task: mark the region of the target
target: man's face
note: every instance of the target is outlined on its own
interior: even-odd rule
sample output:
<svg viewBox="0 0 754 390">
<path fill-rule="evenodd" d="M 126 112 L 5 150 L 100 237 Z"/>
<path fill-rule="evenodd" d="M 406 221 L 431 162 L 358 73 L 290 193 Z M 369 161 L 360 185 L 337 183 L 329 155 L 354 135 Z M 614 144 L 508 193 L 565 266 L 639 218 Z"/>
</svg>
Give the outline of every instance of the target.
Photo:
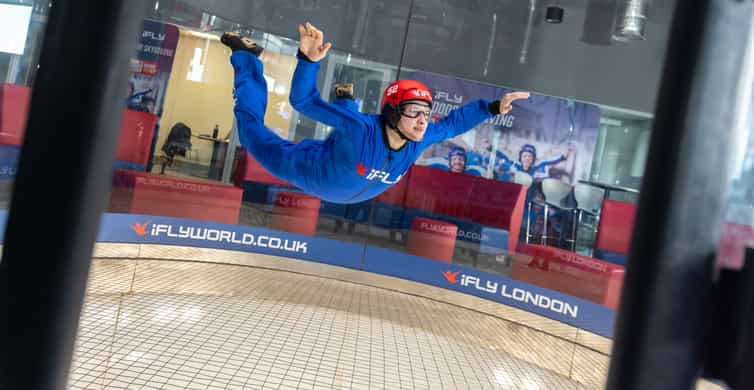
<svg viewBox="0 0 754 390">
<path fill-rule="evenodd" d="M 418 103 L 410 103 L 403 106 L 400 119 L 398 123 L 398 127 L 409 140 L 417 142 L 422 140 L 426 131 L 431 111 L 429 105 Z"/>
<path fill-rule="evenodd" d="M 489 139 L 490 138 L 481 138 L 477 140 L 476 146 L 476 150 L 480 151 L 484 155 L 489 154 L 489 153 L 491 149 L 491 143 Z"/>
<path fill-rule="evenodd" d="M 459 155 L 458 155 L 451 156 L 449 163 L 450 169 L 453 172 L 459 173 L 463 173 L 465 170 L 466 160 L 464 156 Z"/>
<path fill-rule="evenodd" d="M 532 153 L 528 152 L 522 152 L 521 155 L 521 163 L 524 169 L 529 169 L 532 165 L 534 161 L 534 156 Z"/>
</svg>

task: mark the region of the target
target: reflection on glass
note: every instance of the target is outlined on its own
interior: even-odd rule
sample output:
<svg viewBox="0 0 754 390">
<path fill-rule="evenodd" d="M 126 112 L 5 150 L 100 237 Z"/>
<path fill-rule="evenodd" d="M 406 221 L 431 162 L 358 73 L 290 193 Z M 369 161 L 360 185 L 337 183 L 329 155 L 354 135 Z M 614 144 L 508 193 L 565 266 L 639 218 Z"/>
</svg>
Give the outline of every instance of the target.
<svg viewBox="0 0 754 390">
<path fill-rule="evenodd" d="M 546 26 L 505 23 L 510 10 L 529 15 L 533 3 L 490 6 L 492 17 L 478 9 L 448 18 L 462 20 L 455 34 L 445 23 L 428 35 L 429 20 L 436 21 L 434 2 L 415 6 L 407 37 L 387 45 L 371 24 L 361 20 L 354 26 L 319 26 L 341 39 L 322 61 L 315 85 L 324 100 L 363 113 L 378 114 L 384 88 L 398 77 L 427 83 L 434 99 L 430 119 L 437 122 L 462 105 L 479 98 L 493 100 L 525 84 L 535 90 L 528 100 L 515 102 L 511 112 L 491 118 L 472 130 L 429 147 L 397 184 L 379 196 L 359 204 L 339 204 L 309 197 L 287 182 L 271 174 L 240 145 L 233 109 L 233 69 L 229 63 L 230 51 L 218 39 L 224 31 L 237 31 L 265 48 L 263 60 L 267 103 L 264 122 L 276 135 L 293 142 L 329 137 L 333 129 L 295 110 L 290 104 L 291 80 L 297 61 L 296 25 L 295 12 L 268 3 L 263 8 L 271 15 L 286 15 L 274 27 L 254 14 L 255 27 L 220 17 L 179 1 L 156 2 L 153 16 L 144 22 L 139 49 L 131 61 L 131 76 L 125 101 L 127 107 L 119 145 L 110 211 L 161 216 L 256 227 L 331 240 L 322 242 L 356 243 L 362 268 L 373 270 L 386 258 L 444 266 L 446 287 L 494 277 L 504 277 L 578 297 L 615 309 L 619 295 L 651 127 L 651 116 L 629 96 L 610 100 L 632 109 L 616 108 L 600 102 L 602 75 L 596 73 L 588 88 L 552 96 L 537 91 L 562 91 L 571 74 L 581 83 L 589 71 L 570 63 L 556 69 L 544 47 L 558 52 L 561 36 Z M 628 57 L 629 48 L 580 42 L 576 34 L 573 45 L 589 45 L 584 51 L 599 59 Z M 455 53 L 448 44 L 460 39 L 488 42 L 482 49 L 459 43 Z M 558 28 L 582 30 L 584 26 L 566 16 Z M 308 216 L 305 221 L 283 211 L 293 205 Z M 482 38 L 468 27 L 478 25 L 496 35 Z M 525 40 L 528 69 L 517 62 Z M 379 16 L 404 22 L 406 15 Z M 469 66 L 481 55 L 485 66 Z M 538 76 L 546 76 L 547 86 L 536 83 Z M 404 64 L 392 64 L 389 58 L 404 58 Z M 343 41 L 343 30 L 356 32 Z M 652 48 L 665 43 L 650 38 Z M 347 94 L 335 91 L 346 84 Z M 641 95 L 653 95 L 653 86 Z M 294 27 L 281 33 L 281 26 Z"/>
<path fill-rule="evenodd" d="M 743 266 L 745 249 L 754 247 L 754 119 L 754 112 L 750 110 L 746 129 L 738 133 L 741 138 L 737 140 L 738 151 L 733 152 L 731 159 L 733 164 L 732 171 L 728 173 L 723 172 L 719 174 L 729 174 L 732 180 L 729 192 L 729 197 L 726 212 L 721 230 L 721 239 L 718 256 L 720 266 L 737 269 Z"/>
<path fill-rule="evenodd" d="M 296 63 L 297 42 L 286 37 L 265 32 L 199 10 L 185 2 L 156 2 L 152 19 L 144 21 L 139 50 L 131 61 L 131 73 L 126 102 L 127 108 L 119 145 L 113 189 L 109 211 L 174 217 L 264 227 L 278 227 L 273 211 L 279 192 L 295 193 L 299 191 L 262 168 L 239 144 L 233 116 L 233 70 L 229 61 L 230 51 L 219 42 L 220 33 L 227 31 L 237 31 L 254 40 L 265 48 L 264 63 L 268 102 L 265 123 L 279 136 L 297 142 L 306 138 L 326 138 L 330 129 L 297 113 L 289 103 L 290 82 Z M 395 66 L 368 60 L 343 51 L 333 50 L 323 62 L 318 86 L 326 100 L 335 101 L 334 86 L 340 83 L 354 84 L 353 97 L 359 111 L 376 113 L 383 88 L 395 77 Z M 364 236 L 344 225 L 346 206 L 322 202 L 314 234 L 346 241 L 362 241 Z"/>
<path fill-rule="evenodd" d="M 27 34 L 32 12 L 32 6 L 23 4 L 0 4 L 0 34 L 3 38 L 0 42 L 0 52 L 16 55 L 23 55 L 27 41 Z"/>
<path fill-rule="evenodd" d="M 197 1 L 155 1 L 151 15 L 143 21 L 137 49 L 130 60 L 129 84 L 123 86 L 123 110 L 108 211 L 136 220 L 120 227 L 127 242 L 160 243 L 259 252 L 314 261 L 349 260 L 345 266 L 471 294 L 561 320 L 590 315 L 584 300 L 593 303 L 606 317 L 585 321 L 612 326 L 606 319 L 618 304 L 651 129 L 651 110 L 663 42 L 664 24 L 653 21 L 642 46 L 609 40 L 587 38 L 587 21 L 573 17 L 579 10 L 568 10 L 559 24 L 545 24 L 541 2 L 415 2 L 409 21 L 409 3 L 401 0 L 362 1 L 355 6 L 337 8 L 332 1 L 295 3 L 264 1 L 239 5 L 237 14 L 224 2 L 204 2 L 216 11 L 196 7 Z M 493 100 L 512 90 L 532 90 L 531 98 L 515 103 L 511 112 L 491 118 L 470 131 L 430 146 L 393 187 L 373 199 L 358 204 L 340 204 L 312 198 L 267 170 L 241 146 L 234 116 L 233 69 L 229 61 L 231 53 L 218 39 L 226 31 L 236 31 L 263 45 L 267 107 L 263 121 L 276 135 L 293 142 L 328 139 L 333 129 L 293 109 L 290 99 L 298 45 L 295 26 L 310 17 L 322 18 L 336 45 L 322 62 L 315 85 L 324 100 L 362 113 L 379 114 L 383 90 L 398 77 L 427 83 L 434 101 L 429 119 L 437 122 L 462 105 L 479 98 Z M 0 207 L 7 207 L 48 5 L 35 4 L 25 37 L 0 55 L 0 74 L 4 81 L 0 95 Z M 725 237 L 754 238 L 754 153 L 748 153 L 733 189 Z M 157 304 L 144 306 L 144 315 L 160 323 L 195 323 L 209 314 L 202 307 Z M 105 311 L 103 319 L 117 318 L 121 325 L 138 320 L 133 313 Z M 147 350 L 120 354 L 121 359 L 141 361 L 152 359 Z M 494 380 L 503 385 L 513 383 L 503 370 L 495 370 Z M 588 11 L 599 22 L 606 21 L 604 6 Z M 349 85 L 345 94 L 335 87 Z M 285 213 L 294 207 L 299 215 Z"/>
<path fill-rule="evenodd" d="M 16 174 L 17 162 L 25 130 L 33 85 L 39 58 L 48 9 L 46 2 L 17 1 L 12 3 L 0 4 L 0 62 L 0 209 L 8 209 L 13 182 Z"/>
</svg>

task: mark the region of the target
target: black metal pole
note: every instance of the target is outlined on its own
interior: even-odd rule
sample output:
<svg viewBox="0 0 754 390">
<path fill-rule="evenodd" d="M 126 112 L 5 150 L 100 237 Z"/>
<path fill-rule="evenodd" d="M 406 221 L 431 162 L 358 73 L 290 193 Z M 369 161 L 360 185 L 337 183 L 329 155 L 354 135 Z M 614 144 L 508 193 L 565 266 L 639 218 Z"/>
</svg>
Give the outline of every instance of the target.
<svg viewBox="0 0 754 390">
<path fill-rule="evenodd" d="M 632 240 L 632 245 L 616 327 L 614 346 L 607 385 L 607 389 L 691 389 L 699 370 L 705 329 L 705 313 L 713 285 L 715 255 L 730 176 L 731 158 L 740 134 L 740 111 L 751 102 L 742 91 L 752 86 L 749 68 L 752 2 L 729 0 L 677 0 L 658 99 L 650 147 Z"/>
<path fill-rule="evenodd" d="M 403 44 L 398 66 L 396 74 L 396 80 L 400 79 L 405 55 L 407 49 L 408 39 L 409 31 L 410 33 L 411 20 L 413 16 L 414 8 L 414 0 L 410 0 L 409 8 L 406 20 L 404 36 Z"/>
<path fill-rule="evenodd" d="M 36 83 L 33 88 L 29 119 L 10 207 L 0 269 L 0 389 L 65 389 L 95 238 L 110 186 L 112 164 L 126 92 L 129 59 L 135 52 L 139 24 L 146 10 L 146 2 L 118 0 L 54 0 L 48 19 Z"/>
<path fill-rule="evenodd" d="M 739 270 L 724 269 L 720 273 L 709 314 L 708 333 L 705 343 L 705 349 L 703 373 L 705 377 L 723 380 L 734 389 L 738 390 L 754 388 L 754 371 L 752 371 L 754 347 L 752 344 L 754 332 L 754 249 L 746 248 L 744 266 Z"/>
<path fill-rule="evenodd" d="M 745 262 L 741 276 L 743 285 L 741 291 L 748 296 L 741 297 L 739 302 L 742 306 L 742 315 L 736 317 L 739 322 L 734 329 L 738 341 L 734 348 L 729 350 L 735 353 L 728 359 L 731 363 L 728 374 L 725 379 L 735 390 L 750 389 L 754 388 L 754 370 L 752 369 L 754 365 L 754 294 L 751 293 L 754 288 L 754 248 L 747 248 L 745 258 Z"/>
</svg>

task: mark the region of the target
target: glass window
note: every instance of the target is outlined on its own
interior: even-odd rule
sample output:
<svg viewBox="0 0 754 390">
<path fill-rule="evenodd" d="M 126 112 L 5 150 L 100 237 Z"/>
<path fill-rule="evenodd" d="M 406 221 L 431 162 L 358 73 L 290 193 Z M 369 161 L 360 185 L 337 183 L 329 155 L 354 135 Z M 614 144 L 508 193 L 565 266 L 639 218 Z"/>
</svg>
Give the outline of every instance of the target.
<svg viewBox="0 0 754 390">
<path fill-rule="evenodd" d="M 137 123 L 129 136 L 141 159 L 120 159 L 110 211 L 158 215 L 294 231 L 298 227 L 279 223 L 280 203 L 309 199 L 317 217 L 305 234 L 368 247 L 359 261 L 369 270 L 371 254 L 384 249 L 461 266 L 555 290 L 615 308 L 617 296 L 590 295 L 577 288 L 587 278 L 608 279 L 625 267 L 633 216 L 647 152 L 653 104 L 668 27 L 670 4 L 652 4 L 653 16 L 642 40 L 628 41 L 602 22 L 615 17 L 617 10 L 591 2 L 585 5 L 569 4 L 561 21 L 548 19 L 547 8 L 532 2 L 504 3 L 485 1 L 468 4 L 432 1 L 400 2 L 362 2 L 351 8 L 340 2 L 306 3 L 300 8 L 284 3 L 264 2 L 252 5 L 213 4 L 210 11 L 196 1 L 155 2 L 153 13 L 144 23 L 140 49 L 133 60 L 127 110 Z M 296 143 L 330 140 L 334 129 L 291 107 L 291 78 L 298 62 L 298 24 L 313 19 L 333 47 L 321 62 L 315 85 L 326 104 L 340 104 L 336 87 L 348 86 L 352 110 L 379 115 L 383 90 L 396 78 L 415 79 L 427 85 L 433 97 L 432 121 L 439 125 L 455 109 L 482 100 L 484 106 L 514 91 L 530 91 L 529 98 L 514 102 L 511 111 L 493 117 L 481 116 L 475 124 L 427 147 L 391 189 L 359 204 L 343 204 L 308 198 L 286 180 L 276 177 L 241 146 L 233 111 L 233 69 L 229 62 L 230 51 L 218 39 L 224 31 L 237 31 L 266 48 L 262 58 L 267 86 L 265 123 L 277 136 Z M 602 270 L 602 275 L 575 276 L 550 270 L 555 258 L 573 256 Z M 134 194 L 140 182 L 155 188 L 150 202 L 138 203 Z M 539 267 L 542 275 L 521 274 L 520 268 Z M 556 286 L 544 279 L 563 278 Z M 430 234 L 448 235 L 443 240 Z"/>
<path fill-rule="evenodd" d="M 6 211 L 9 205 L 13 183 L 15 177 L 19 153 L 25 131 L 32 89 L 39 60 L 43 35 L 49 9 L 49 2 L 18 1 L 11 3 L 0 3 L 0 76 L 0 208 Z"/>
<path fill-rule="evenodd" d="M 324 262 L 455 290 L 533 312 L 609 338 L 619 299 L 652 123 L 652 114 L 673 4 L 654 1 L 644 31 L 617 31 L 611 21 L 621 18 L 618 9 L 597 1 L 561 3 L 565 13 L 560 18 L 540 2 L 454 1 L 327 1 L 230 3 L 174 0 L 154 2 L 154 10 L 143 22 L 139 48 L 133 57 L 109 212 L 131 214 L 141 223 L 169 230 L 135 231 L 170 243 L 236 249 Z M 354 127 L 348 131 L 372 131 L 363 141 L 329 161 L 306 161 L 296 168 L 321 167 L 320 176 L 332 175 L 328 190 L 337 191 L 343 176 L 363 180 L 363 191 L 383 187 L 361 203 L 327 201 L 305 193 L 296 187 L 310 178 L 276 177 L 267 159 L 249 153 L 242 144 L 234 108 L 234 70 L 229 61 L 232 52 L 219 41 L 223 32 L 238 32 L 265 48 L 261 58 L 267 88 L 249 105 L 265 101 L 264 124 L 293 149 L 341 146 L 353 136 L 291 105 L 292 77 L 299 63 L 298 24 L 311 20 L 333 45 L 316 74 L 317 105 L 374 126 Z M 426 85 L 433 100 L 427 137 L 435 141 L 405 159 L 405 168 L 389 171 L 393 156 L 404 156 L 401 151 L 383 149 L 390 131 L 381 120 L 383 91 L 398 78 L 416 80 Z M 266 244 L 241 247 L 243 234 L 281 237 L 309 244 L 307 255 Z M 490 104 L 518 90 L 531 94 L 492 116 Z M 201 231 L 186 228 L 238 233 L 212 242 L 190 240 Z M 355 157 L 377 150 L 385 153 L 368 165 Z M 510 295 L 512 287 L 535 296 L 545 299 L 535 302 Z M 353 165 L 334 174 L 325 163 Z M 558 308 L 536 302 L 563 302 Z M 642 39 L 630 40 L 631 34 L 643 34 Z M 581 307 L 579 319 L 571 308 Z M 253 150 L 254 138 L 244 143 Z"/>
<path fill-rule="evenodd" d="M 732 154 L 733 170 L 729 174 L 732 181 L 730 187 L 727 208 L 721 232 L 721 240 L 718 257 L 721 266 L 728 268 L 739 269 L 744 265 L 744 255 L 746 248 L 754 248 L 754 135 L 754 121 L 752 121 L 752 111 L 750 114 L 745 130 L 739 133 L 740 139 L 736 141 L 737 149 Z"/>
</svg>

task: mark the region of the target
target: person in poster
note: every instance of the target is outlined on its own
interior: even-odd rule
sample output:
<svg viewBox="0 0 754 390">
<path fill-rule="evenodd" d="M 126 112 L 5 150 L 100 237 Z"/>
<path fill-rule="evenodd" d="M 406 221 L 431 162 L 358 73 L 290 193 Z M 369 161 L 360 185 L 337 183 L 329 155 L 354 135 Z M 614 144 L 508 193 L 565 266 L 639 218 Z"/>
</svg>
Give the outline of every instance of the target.
<svg viewBox="0 0 754 390">
<path fill-rule="evenodd" d="M 543 178 L 549 176 L 549 168 L 567 160 L 571 153 L 570 149 L 556 158 L 555 159 L 539 161 L 537 157 L 537 150 L 535 146 L 530 144 L 524 144 L 519 151 L 517 161 L 513 161 L 501 151 L 496 152 L 497 163 L 496 172 L 507 177 L 512 176 L 507 171 L 513 170 L 525 173 L 529 175 L 533 178 Z"/>
<path fill-rule="evenodd" d="M 463 146 L 454 145 L 450 147 L 447 157 L 442 157 L 434 158 L 429 161 L 425 160 L 422 164 L 434 168 L 450 171 L 456 173 L 463 173 L 475 176 L 482 176 L 484 172 L 480 166 L 481 160 L 478 154 L 469 154 Z"/>
<path fill-rule="evenodd" d="M 321 199 L 337 203 L 356 203 L 373 198 L 397 183 L 415 161 L 428 146 L 463 133 L 486 120 L 510 111 L 514 101 L 528 98 L 529 92 L 510 92 L 498 100 L 474 100 L 451 112 L 441 121 L 430 123 L 432 101 L 432 94 L 424 84 L 414 80 L 399 80 L 389 85 L 383 93 L 381 115 L 362 114 L 335 104 L 324 102 L 316 88 L 316 81 L 320 63 L 331 47 L 330 43 L 324 43 L 322 32 L 310 24 L 299 25 L 300 40 L 297 66 L 291 83 L 290 100 L 292 106 L 303 114 L 334 128 L 326 140 L 307 139 L 295 144 L 279 137 L 264 125 L 267 96 L 267 88 L 260 59 L 263 49 L 254 42 L 236 33 L 224 33 L 220 41 L 233 51 L 230 58 L 235 74 L 235 110 L 241 143 L 270 173 Z"/>
<path fill-rule="evenodd" d="M 154 76 L 147 76 L 140 74 L 133 74 L 129 83 L 129 89 L 130 93 L 127 99 L 127 108 L 132 110 L 151 113 L 155 114 L 159 97 L 161 97 L 161 91 L 163 83 L 160 79 Z"/>
</svg>

